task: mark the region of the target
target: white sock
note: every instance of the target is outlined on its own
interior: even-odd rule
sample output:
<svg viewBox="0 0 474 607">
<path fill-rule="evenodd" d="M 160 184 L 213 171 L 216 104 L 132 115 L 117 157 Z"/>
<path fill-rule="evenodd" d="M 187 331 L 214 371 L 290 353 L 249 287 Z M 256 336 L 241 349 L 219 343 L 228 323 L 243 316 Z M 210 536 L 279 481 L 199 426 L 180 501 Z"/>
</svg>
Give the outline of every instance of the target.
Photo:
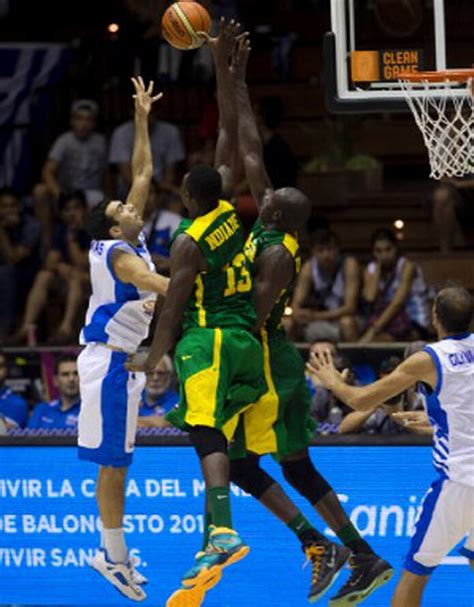
<svg viewBox="0 0 474 607">
<path fill-rule="evenodd" d="M 116 563 L 123 562 L 127 560 L 128 551 L 125 543 L 123 527 L 120 528 L 110 529 L 103 528 L 102 532 L 103 546 L 107 552 L 108 557 L 111 561 Z"/>
</svg>

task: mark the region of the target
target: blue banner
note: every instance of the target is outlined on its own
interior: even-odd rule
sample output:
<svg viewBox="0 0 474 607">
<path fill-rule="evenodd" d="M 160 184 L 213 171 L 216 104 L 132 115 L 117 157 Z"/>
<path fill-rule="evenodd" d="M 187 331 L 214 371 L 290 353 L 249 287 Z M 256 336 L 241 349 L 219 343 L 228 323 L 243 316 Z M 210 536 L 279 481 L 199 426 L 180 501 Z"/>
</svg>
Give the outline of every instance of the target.
<svg viewBox="0 0 474 607">
<path fill-rule="evenodd" d="M 131 605 L 111 585 L 87 566 L 99 543 L 99 523 L 94 496 L 96 466 L 78 461 L 73 447 L 1 447 L 0 452 L 0 602 L 27 605 Z M 140 562 L 140 569 L 150 580 L 144 605 L 163 606 L 200 547 L 203 524 L 204 483 L 201 478 L 197 459 L 190 447 L 140 447 L 128 477 L 125 529 L 128 546 Z M 422 498 L 434 478 L 429 447 L 314 447 L 311 452 L 314 461 L 339 494 L 350 517 L 370 544 L 397 568 L 397 574 L 391 582 L 364 603 L 368 607 L 388 607 Z M 235 527 L 251 547 L 251 552 L 244 561 L 226 570 L 220 584 L 207 595 L 204 607 L 302 607 L 307 605 L 306 597 L 310 581 L 310 567 L 302 570 L 304 558 L 296 537 L 249 496 L 235 489 L 232 502 Z M 423 604 L 427 607 L 472 607 L 474 603 L 473 575 L 466 560 L 454 551 L 432 575 Z M 288 489 L 290 495 L 308 518 L 327 535 L 332 534 L 304 500 Z M 283 483 L 279 468 L 269 457 L 261 463 L 270 473 Z M 344 571 L 335 585 L 335 590 L 346 581 L 349 572 Z M 328 605 L 326 596 L 319 604 Z"/>
</svg>

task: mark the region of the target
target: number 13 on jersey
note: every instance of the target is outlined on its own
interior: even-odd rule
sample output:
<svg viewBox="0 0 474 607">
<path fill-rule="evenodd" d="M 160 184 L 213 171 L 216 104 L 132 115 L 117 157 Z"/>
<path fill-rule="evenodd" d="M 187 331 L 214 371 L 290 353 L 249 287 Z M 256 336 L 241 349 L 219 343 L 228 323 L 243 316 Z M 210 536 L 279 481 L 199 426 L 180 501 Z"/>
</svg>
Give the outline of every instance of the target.
<svg viewBox="0 0 474 607">
<path fill-rule="evenodd" d="M 237 293 L 242 293 L 250 291 L 252 287 L 252 281 L 250 273 L 246 265 L 247 261 L 243 253 L 240 253 L 233 259 L 231 264 L 227 264 L 222 268 L 227 274 L 227 287 L 224 293 L 224 297 L 229 297 Z"/>
</svg>

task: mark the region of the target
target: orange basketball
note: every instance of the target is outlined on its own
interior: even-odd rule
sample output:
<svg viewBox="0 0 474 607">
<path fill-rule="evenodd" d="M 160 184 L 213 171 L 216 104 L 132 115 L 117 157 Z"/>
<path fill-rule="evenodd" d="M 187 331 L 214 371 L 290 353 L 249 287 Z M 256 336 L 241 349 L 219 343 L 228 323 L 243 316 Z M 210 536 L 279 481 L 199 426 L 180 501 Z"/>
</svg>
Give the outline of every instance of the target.
<svg viewBox="0 0 474 607">
<path fill-rule="evenodd" d="M 204 31 L 209 34 L 211 27 L 211 21 L 210 16 L 206 9 L 197 2 L 187 1 L 173 3 L 165 12 L 162 19 L 162 33 L 164 38 L 174 47 L 181 50 L 186 50 L 198 48 L 203 44 L 203 40 L 196 35 L 196 32 Z"/>
</svg>

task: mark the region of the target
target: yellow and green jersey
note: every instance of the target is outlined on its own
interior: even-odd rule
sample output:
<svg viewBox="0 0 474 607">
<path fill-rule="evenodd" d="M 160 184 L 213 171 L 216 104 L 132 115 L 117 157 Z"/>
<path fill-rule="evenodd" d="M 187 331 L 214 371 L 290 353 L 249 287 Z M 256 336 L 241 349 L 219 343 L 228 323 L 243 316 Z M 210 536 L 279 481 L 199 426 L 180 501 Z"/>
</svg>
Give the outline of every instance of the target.
<svg viewBox="0 0 474 607">
<path fill-rule="evenodd" d="M 299 244 L 296 235 L 284 232 L 274 229 L 266 230 L 259 218 L 255 223 L 245 245 L 245 254 L 250 263 L 250 269 L 254 278 L 258 258 L 267 248 L 276 245 L 280 245 L 284 246 L 293 258 L 295 266 L 295 273 L 294 278 L 289 286 L 283 289 L 264 325 L 269 339 L 278 335 L 286 335 L 281 320 L 292 295 L 297 276 L 301 268 L 301 253 Z"/>
<path fill-rule="evenodd" d="M 174 236 L 185 233 L 195 241 L 206 261 L 207 269 L 197 275 L 192 296 L 189 300 L 185 315 L 184 330 L 200 327 L 215 328 L 241 328 L 250 330 L 256 321 L 256 316 L 253 304 L 253 283 L 248 261 L 244 253 L 244 232 L 240 221 L 232 205 L 222 199 L 216 208 L 210 212 L 193 220 L 183 220 Z"/>
</svg>

